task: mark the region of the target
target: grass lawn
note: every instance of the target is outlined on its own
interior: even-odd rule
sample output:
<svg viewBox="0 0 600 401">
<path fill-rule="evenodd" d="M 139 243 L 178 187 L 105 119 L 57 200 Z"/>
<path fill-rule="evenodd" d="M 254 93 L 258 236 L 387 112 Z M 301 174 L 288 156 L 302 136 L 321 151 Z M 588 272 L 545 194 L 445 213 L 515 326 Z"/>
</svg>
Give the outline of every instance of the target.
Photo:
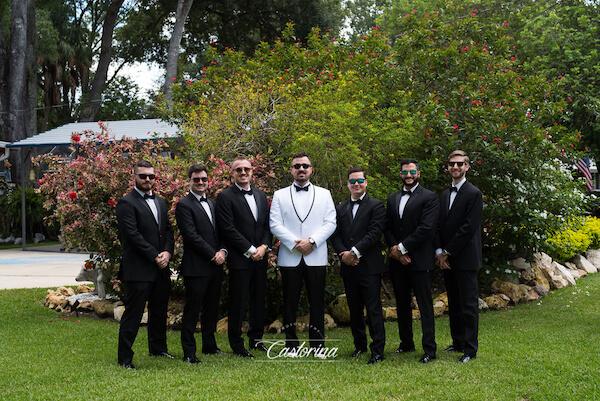
<svg viewBox="0 0 600 401">
<path fill-rule="evenodd" d="M 480 349 L 477 359 L 467 364 L 458 364 L 459 354 L 438 352 L 438 359 L 427 365 L 417 363 L 422 351 L 401 356 L 389 355 L 399 346 L 396 322 L 386 323 L 387 339 L 385 361 L 367 367 L 368 354 L 352 361 L 347 355 L 354 349 L 349 328 L 327 331 L 329 338 L 337 340 L 340 356 L 328 362 L 312 359 L 290 362 L 277 362 L 267 359 L 264 353 L 254 352 L 256 359 L 248 361 L 231 355 L 199 356 L 203 363 L 192 367 L 179 360 L 148 357 L 146 329 L 141 329 L 134 347 L 136 371 L 127 371 L 116 364 L 118 323 L 87 318 L 66 317 L 42 306 L 46 289 L 0 290 L 0 399 L 5 400 L 105 400 L 245 399 L 332 400 L 579 400 L 600 399 L 600 273 L 579 280 L 577 287 L 555 291 L 540 302 L 520 305 L 509 310 L 483 313 L 480 320 Z M 438 348 L 442 349 L 450 344 L 448 318 L 436 319 Z M 168 332 L 169 351 L 181 359 L 182 355 L 178 332 Z M 226 335 L 218 335 L 218 344 L 224 351 L 230 351 Z M 416 339 L 420 340 L 420 324 L 414 324 Z M 275 337 L 266 333 L 265 339 Z"/>
</svg>

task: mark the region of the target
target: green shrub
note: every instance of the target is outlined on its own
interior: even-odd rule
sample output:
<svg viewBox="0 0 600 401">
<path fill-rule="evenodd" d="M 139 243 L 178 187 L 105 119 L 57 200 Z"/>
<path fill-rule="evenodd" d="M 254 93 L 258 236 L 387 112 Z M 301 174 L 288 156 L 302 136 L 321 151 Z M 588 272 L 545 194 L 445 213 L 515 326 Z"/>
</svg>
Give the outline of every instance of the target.
<svg viewBox="0 0 600 401">
<path fill-rule="evenodd" d="M 573 219 L 562 229 L 549 236 L 546 242 L 546 252 L 554 259 L 561 262 L 567 261 L 576 255 L 583 253 L 591 248 L 596 249 L 600 247 L 600 219 L 592 217 L 584 219 L 582 218 Z"/>
</svg>

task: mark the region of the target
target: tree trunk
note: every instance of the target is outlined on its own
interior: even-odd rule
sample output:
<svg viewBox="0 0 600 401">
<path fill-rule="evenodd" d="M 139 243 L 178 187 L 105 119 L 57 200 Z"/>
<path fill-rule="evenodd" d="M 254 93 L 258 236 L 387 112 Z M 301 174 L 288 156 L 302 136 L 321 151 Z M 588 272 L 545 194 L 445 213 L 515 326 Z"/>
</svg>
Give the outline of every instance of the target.
<svg viewBox="0 0 600 401">
<path fill-rule="evenodd" d="M 5 136 L 5 141 L 14 142 L 26 138 L 34 134 L 36 130 L 35 121 L 35 85 L 32 85 L 32 80 L 35 84 L 34 48 L 35 40 L 35 8 L 33 0 L 13 0 L 11 19 L 10 56 L 8 66 L 8 125 Z M 17 182 L 24 173 L 21 168 L 21 162 L 16 152 L 12 152 L 9 160 L 12 165 L 12 180 Z"/>
<path fill-rule="evenodd" d="M 177 75 L 177 71 L 181 40 L 183 35 L 184 27 L 185 23 L 194 0 L 178 0 L 176 19 L 169 45 L 166 68 L 165 81 L 162 91 L 167 102 L 171 102 L 171 86 Z"/>
<path fill-rule="evenodd" d="M 107 12 L 103 25 L 103 31 L 101 41 L 101 51 L 97 69 L 91 84 L 91 88 L 87 94 L 87 100 L 82 109 L 79 120 L 83 122 L 90 121 L 94 121 L 101 105 L 101 100 L 102 94 L 108 75 L 108 70 L 112 56 L 112 48 L 113 34 L 119 11 L 124 1 L 125 0 L 112 0 Z"/>
<path fill-rule="evenodd" d="M 8 52 L 9 52 L 4 35 L 4 27 L 2 23 L 2 18 L 0 18 L 0 140 L 6 140 L 8 124 L 8 70 L 9 72 L 8 63 Z"/>
</svg>

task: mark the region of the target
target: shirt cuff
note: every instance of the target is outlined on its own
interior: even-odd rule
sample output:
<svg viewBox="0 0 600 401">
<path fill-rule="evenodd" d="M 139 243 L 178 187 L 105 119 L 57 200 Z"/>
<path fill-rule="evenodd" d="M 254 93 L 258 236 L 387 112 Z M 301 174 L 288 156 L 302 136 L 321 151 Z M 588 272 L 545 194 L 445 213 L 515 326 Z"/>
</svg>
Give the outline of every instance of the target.
<svg viewBox="0 0 600 401">
<path fill-rule="evenodd" d="M 438 248 L 435 250 L 435 254 L 437 255 L 442 253 L 443 252 L 442 248 Z"/>
<path fill-rule="evenodd" d="M 226 257 L 228 256 L 228 251 L 224 248 L 223 248 L 218 251 L 222 251 L 224 252 Z"/>
<path fill-rule="evenodd" d="M 408 251 L 404 246 L 402 243 L 401 243 L 398 244 L 398 248 L 404 256 L 406 253 L 407 255 Z"/>
<path fill-rule="evenodd" d="M 256 250 L 256 247 L 252 245 L 251 246 L 244 254 L 244 255 L 246 258 L 250 258 Z"/>
<path fill-rule="evenodd" d="M 359 259 L 363 256 L 361 254 L 355 246 L 354 245 L 351 249 L 351 252 L 352 250 Z"/>
</svg>

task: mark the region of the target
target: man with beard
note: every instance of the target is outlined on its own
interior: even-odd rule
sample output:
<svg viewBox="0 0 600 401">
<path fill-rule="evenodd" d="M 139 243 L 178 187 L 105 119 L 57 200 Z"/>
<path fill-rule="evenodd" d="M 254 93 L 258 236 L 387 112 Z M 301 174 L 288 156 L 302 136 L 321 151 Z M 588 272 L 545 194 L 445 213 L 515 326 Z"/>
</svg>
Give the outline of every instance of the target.
<svg viewBox="0 0 600 401">
<path fill-rule="evenodd" d="M 181 341 L 184 354 L 184 361 L 193 364 L 201 363 L 196 354 L 196 343 L 194 335 L 199 316 L 201 311 L 202 349 L 203 354 L 220 354 L 224 353 L 217 347 L 215 336 L 223 273 L 223 266 L 226 259 L 226 251 L 222 246 L 216 227 L 215 212 L 215 202 L 206 196 L 209 180 L 206 166 L 195 164 L 188 169 L 190 193 L 177 203 L 175 212 L 177 223 L 183 239 L 184 251 L 181 266 L 181 274 L 184 280 L 185 290 L 185 303 L 182 321 L 181 336 Z"/>
<path fill-rule="evenodd" d="M 450 325 L 452 344 L 443 351 L 455 351 L 464 353 L 459 362 L 467 363 L 476 357 L 478 348 L 478 323 L 479 319 L 477 270 L 482 267 L 481 223 L 483 204 L 481 191 L 466 180 L 466 173 L 469 169 L 469 158 L 462 150 L 456 150 L 448 156 L 447 168 L 452 178 L 452 185 L 442 193 L 440 199 L 440 213 L 438 230 L 436 238 L 436 263 L 443 269 L 444 279 L 448 297 Z"/>
<path fill-rule="evenodd" d="M 284 331 L 286 335 L 286 347 L 292 351 L 299 346 L 296 330 L 296 315 L 303 282 L 305 282 L 310 311 L 309 339 L 311 348 L 315 349 L 315 356 L 323 358 L 324 354 L 318 350 L 324 346 L 324 295 L 326 272 L 326 266 L 328 262 L 327 241 L 336 228 L 336 214 L 334 204 L 329 190 L 311 184 L 312 165 L 308 155 L 303 151 L 292 156 L 290 172 L 294 180 L 293 184 L 275 192 L 271 206 L 270 221 L 271 232 L 280 240 L 278 263 L 282 276 L 284 307 L 283 315 Z"/>
<path fill-rule="evenodd" d="M 230 345 L 234 353 L 239 357 L 254 358 L 245 347 L 241 335 L 247 300 L 249 303 L 249 326 L 247 334 L 249 339 L 249 350 L 268 351 L 261 341 L 264 330 L 265 301 L 267 261 L 267 253 L 272 241 L 272 237 L 269 230 L 269 205 L 264 192 L 250 185 L 252 178 L 252 165 L 246 157 L 241 156 L 236 158 L 231 166 L 234 184 L 217 195 L 217 226 L 228 251 L 229 288 L 228 307 L 228 336 Z"/>
<path fill-rule="evenodd" d="M 355 350 L 351 356 L 355 358 L 367 351 L 367 340 L 363 310 L 366 308 L 369 331 L 372 338 L 371 357 L 367 363 L 374 364 L 382 360 L 385 343 L 385 332 L 380 295 L 381 275 L 386 270 L 381 247 L 381 239 L 386 220 L 386 214 L 383 202 L 366 195 L 367 179 L 365 169 L 356 166 L 348 171 L 348 187 L 352 197 L 336 207 L 337 228 L 331 239 L 331 244 L 340 258 L 340 272 L 343 279 L 350 313 L 351 330 L 354 338 Z"/>
<path fill-rule="evenodd" d="M 434 254 L 433 239 L 439 213 L 439 203 L 436 194 L 419 185 L 420 173 L 418 162 L 413 159 L 402 159 L 400 163 L 403 188 L 389 196 L 387 202 L 387 224 L 385 235 L 390 257 L 390 274 L 396 298 L 400 344 L 395 354 L 415 351 L 412 326 L 411 291 L 415 293 L 420 313 L 423 337 L 422 344 L 424 353 L 419 362 L 428 363 L 436 359 L 435 329 L 431 289 L 434 266 Z"/>
<path fill-rule="evenodd" d="M 132 360 L 134 354 L 132 347 L 138 332 L 142 316 L 147 302 L 148 306 L 148 335 L 149 355 L 173 358 L 167 351 L 166 321 L 170 288 L 170 271 L 168 265 L 174 250 L 174 237 L 172 227 L 167 214 L 168 210 L 165 200 L 153 194 L 156 176 L 154 168 L 148 161 L 138 161 L 134 167 L 134 177 L 135 187 L 131 192 L 119 200 L 116 206 L 116 215 L 123 247 L 123 253 L 119 277 L 123 282 L 125 293 L 124 303 L 126 308 L 120 323 L 118 347 L 118 363 L 127 369 L 135 369 Z"/>
</svg>

